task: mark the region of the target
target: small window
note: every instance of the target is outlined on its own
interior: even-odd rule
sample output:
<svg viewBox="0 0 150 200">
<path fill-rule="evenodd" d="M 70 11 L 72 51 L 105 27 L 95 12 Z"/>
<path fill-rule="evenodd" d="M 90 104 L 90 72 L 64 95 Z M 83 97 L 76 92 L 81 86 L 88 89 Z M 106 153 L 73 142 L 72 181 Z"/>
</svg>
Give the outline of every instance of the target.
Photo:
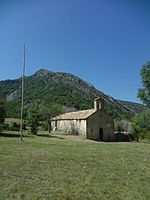
<svg viewBox="0 0 150 200">
<path fill-rule="evenodd" d="M 100 114 L 100 119 L 102 117 Z"/>
<path fill-rule="evenodd" d="M 91 132 L 93 132 L 93 128 L 91 128 Z"/>
</svg>

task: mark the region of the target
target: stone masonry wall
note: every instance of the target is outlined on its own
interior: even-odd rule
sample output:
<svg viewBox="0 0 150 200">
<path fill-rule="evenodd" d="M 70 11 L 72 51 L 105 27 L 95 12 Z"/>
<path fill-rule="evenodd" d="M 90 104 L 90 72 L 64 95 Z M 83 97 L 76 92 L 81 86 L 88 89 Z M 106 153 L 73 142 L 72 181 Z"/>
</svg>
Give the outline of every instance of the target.
<svg viewBox="0 0 150 200">
<path fill-rule="evenodd" d="M 51 122 L 52 130 L 55 131 L 55 130 L 62 131 L 72 134 L 81 135 L 85 137 L 86 137 L 86 120 L 56 120 L 58 121 L 53 121 Z"/>
<path fill-rule="evenodd" d="M 87 138 L 97 140 L 99 140 L 99 131 L 101 127 L 103 130 L 103 140 L 106 141 L 110 141 L 114 140 L 114 122 L 112 118 L 108 116 L 105 112 L 101 111 L 97 111 L 97 112 L 90 116 L 87 120 Z"/>
</svg>

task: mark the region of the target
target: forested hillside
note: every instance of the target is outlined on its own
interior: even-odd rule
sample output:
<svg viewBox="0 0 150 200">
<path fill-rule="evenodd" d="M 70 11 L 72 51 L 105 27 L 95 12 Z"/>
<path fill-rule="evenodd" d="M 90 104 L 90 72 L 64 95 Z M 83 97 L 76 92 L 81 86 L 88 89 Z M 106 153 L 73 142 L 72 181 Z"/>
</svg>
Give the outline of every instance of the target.
<svg viewBox="0 0 150 200">
<path fill-rule="evenodd" d="M 133 116 L 136 112 L 140 112 L 144 107 L 143 105 L 135 103 L 117 100 L 110 96 L 105 94 L 97 89 L 92 85 L 73 75 L 68 73 L 63 73 L 57 72 L 57 73 L 41 69 L 31 76 L 25 77 L 25 110 L 30 107 L 31 104 L 37 104 L 42 106 L 46 105 L 50 105 L 54 103 L 58 104 L 62 107 L 64 111 L 78 110 L 87 109 L 93 108 L 93 99 L 96 97 L 100 97 L 104 99 L 106 106 L 105 108 L 107 113 L 111 114 L 115 118 L 129 118 Z M 20 113 L 20 103 L 21 79 L 12 80 L 0 81 L 0 98 L 6 99 L 6 113 L 7 117 L 19 117 Z"/>
</svg>

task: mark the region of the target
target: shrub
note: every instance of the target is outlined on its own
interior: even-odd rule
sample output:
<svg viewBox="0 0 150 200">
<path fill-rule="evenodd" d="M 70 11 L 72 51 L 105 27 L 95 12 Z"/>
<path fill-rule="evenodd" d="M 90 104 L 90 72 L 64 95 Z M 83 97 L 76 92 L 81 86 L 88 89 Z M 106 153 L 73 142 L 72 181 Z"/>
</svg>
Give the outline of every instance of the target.
<svg viewBox="0 0 150 200">
<path fill-rule="evenodd" d="M 121 121 L 115 121 L 115 131 L 120 133 L 120 132 L 124 131 L 123 122 Z"/>
<path fill-rule="evenodd" d="M 0 132 L 7 129 L 7 125 L 5 124 L 0 124 Z"/>
<path fill-rule="evenodd" d="M 36 105 L 32 105 L 28 110 L 27 120 L 28 124 L 29 125 L 31 129 L 31 133 L 33 134 L 37 134 L 38 130 L 39 120 L 39 107 Z"/>
<path fill-rule="evenodd" d="M 134 117 L 132 125 L 133 130 L 133 134 L 140 138 L 145 139 L 150 139 L 150 109 L 145 109 L 143 112 L 139 113 Z"/>
<path fill-rule="evenodd" d="M 48 123 L 46 122 L 41 122 L 40 126 L 41 124 L 41 130 L 46 131 L 48 131 Z"/>
</svg>

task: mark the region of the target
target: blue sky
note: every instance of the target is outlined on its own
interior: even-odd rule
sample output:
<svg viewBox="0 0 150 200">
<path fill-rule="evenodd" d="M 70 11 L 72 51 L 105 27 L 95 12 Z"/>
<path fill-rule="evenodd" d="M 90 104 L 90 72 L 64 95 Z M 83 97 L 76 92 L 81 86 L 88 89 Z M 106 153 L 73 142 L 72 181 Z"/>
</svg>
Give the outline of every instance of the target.
<svg viewBox="0 0 150 200">
<path fill-rule="evenodd" d="M 137 95 L 137 89 L 141 87 L 140 70 L 143 64 L 150 60 L 150 1 L 146 0 L 41 0 L 0 0 L 0 80 L 20 78 L 21 74 L 22 56 L 23 44 L 26 43 L 26 75 L 30 75 L 36 72 L 38 69 L 43 68 L 57 72 L 57 71 L 73 73 L 88 82 L 93 84 L 96 88 L 107 94 L 119 99 L 128 100 L 138 102 Z"/>
</svg>

